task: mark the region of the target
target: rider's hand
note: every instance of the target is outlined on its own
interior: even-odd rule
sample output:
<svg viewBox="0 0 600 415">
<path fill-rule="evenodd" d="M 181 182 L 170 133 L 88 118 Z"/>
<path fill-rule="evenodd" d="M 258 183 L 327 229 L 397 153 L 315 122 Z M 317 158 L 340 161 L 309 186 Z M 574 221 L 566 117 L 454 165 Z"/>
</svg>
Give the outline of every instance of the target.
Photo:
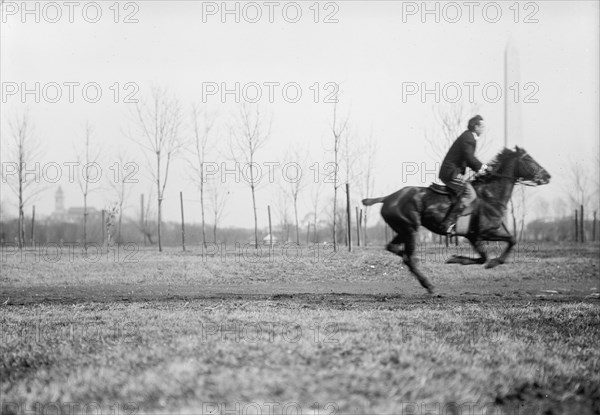
<svg viewBox="0 0 600 415">
<path fill-rule="evenodd" d="M 482 165 L 478 172 L 477 171 L 477 175 L 481 175 L 485 174 L 488 170 L 489 169 L 487 165 L 486 164 L 482 164 Z"/>
</svg>

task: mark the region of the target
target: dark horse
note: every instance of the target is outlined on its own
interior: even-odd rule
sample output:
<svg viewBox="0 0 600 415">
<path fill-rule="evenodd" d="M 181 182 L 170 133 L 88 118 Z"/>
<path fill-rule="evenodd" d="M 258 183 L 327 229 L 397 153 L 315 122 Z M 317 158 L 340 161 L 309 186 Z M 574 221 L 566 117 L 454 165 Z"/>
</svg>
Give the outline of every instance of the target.
<svg viewBox="0 0 600 415">
<path fill-rule="evenodd" d="M 471 183 L 475 189 L 478 197 L 474 203 L 468 231 L 465 236 L 480 256 L 479 258 L 456 256 L 449 259 L 447 263 L 474 264 L 485 264 L 487 259 L 483 241 L 504 241 L 508 244 L 505 250 L 499 257 L 492 259 L 487 263 L 486 268 L 491 268 L 504 263 L 516 241 L 503 224 L 507 204 L 516 183 L 540 185 L 549 183 L 550 175 L 523 148 L 515 147 L 515 151 L 504 148 L 490 164 L 491 170 L 475 178 Z M 387 250 L 402 257 L 405 264 L 428 292 L 433 293 L 433 286 L 417 267 L 414 257 L 415 241 L 420 224 L 435 233 L 443 235 L 446 230 L 439 227 L 454 200 L 451 195 L 423 187 L 405 187 L 396 192 L 384 197 L 362 200 L 364 205 L 368 206 L 378 203 L 384 203 L 380 213 L 388 225 L 398 234 L 387 246 Z"/>
</svg>

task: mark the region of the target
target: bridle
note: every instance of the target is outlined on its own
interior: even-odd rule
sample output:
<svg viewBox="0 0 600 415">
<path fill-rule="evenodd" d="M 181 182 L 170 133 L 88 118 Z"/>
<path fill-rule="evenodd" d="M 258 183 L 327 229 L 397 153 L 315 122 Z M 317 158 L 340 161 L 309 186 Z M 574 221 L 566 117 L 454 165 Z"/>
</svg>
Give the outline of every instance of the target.
<svg viewBox="0 0 600 415">
<path fill-rule="evenodd" d="M 523 154 L 520 155 L 515 164 L 513 168 L 513 175 L 505 175 L 492 171 L 488 173 L 491 176 L 508 179 L 512 180 L 513 184 L 520 184 L 533 187 L 539 185 L 535 181 L 529 180 L 525 180 L 520 178 L 516 178 L 515 170 L 516 170 L 519 161 L 529 154 L 523 150 Z M 538 175 L 534 174 L 534 177 Z"/>
</svg>

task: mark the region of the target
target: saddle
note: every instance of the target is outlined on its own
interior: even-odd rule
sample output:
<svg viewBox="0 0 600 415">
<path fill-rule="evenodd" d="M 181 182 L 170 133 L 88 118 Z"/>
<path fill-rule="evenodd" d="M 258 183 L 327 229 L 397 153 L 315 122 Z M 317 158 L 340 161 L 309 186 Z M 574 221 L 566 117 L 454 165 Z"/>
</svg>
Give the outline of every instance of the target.
<svg viewBox="0 0 600 415">
<path fill-rule="evenodd" d="M 429 187 L 429 189 L 433 192 L 438 194 L 450 196 L 455 196 L 454 192 L 450 191 L 445 185 L 441 185 L 436 183 L 432 183 Z"/>
<path fill-rule="evenodd" d="M 428 189 L 432 192 L 440 195 L 447 196 L 450 200 L 451 204 L 455 204 L 460 198 L 464 192 L 464 188 L 457 192 L 450 189 L 449 187 L 435 183 L 432 183 Z"/>
</svg>

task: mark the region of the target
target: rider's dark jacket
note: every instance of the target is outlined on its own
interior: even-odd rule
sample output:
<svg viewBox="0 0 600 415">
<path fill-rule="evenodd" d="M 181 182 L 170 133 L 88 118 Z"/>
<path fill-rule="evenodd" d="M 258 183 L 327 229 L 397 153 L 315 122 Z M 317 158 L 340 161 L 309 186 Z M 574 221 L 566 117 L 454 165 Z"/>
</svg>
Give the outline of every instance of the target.
<svg viewBox="0 0 600 415">
<path fill-rule="evenodd" d="M 475 156 L 476 142 L 473 132 L 468 130 L 464 132 L 454 141 L 442 163 L 439 174 L 440 180 L 448 185 L 451 182 L 460 174 L 464 174 L 467 166 L 475 171 L 479 171 L 483 165 Z"/>
</svg>

